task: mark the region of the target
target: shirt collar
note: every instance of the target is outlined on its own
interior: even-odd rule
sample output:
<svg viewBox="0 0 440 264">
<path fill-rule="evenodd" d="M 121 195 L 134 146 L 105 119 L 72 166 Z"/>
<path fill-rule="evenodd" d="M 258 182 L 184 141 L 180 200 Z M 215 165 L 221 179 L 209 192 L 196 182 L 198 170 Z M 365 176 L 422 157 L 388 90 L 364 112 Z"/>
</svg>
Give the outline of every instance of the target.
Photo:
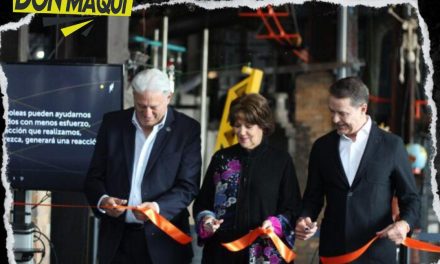
<svg viewBox="0 0 440 264">
<path fill-rule="evenodd" d="M 167 116 L 168 110 L 168 108 L 164 115 L 160 123 L 156 124 L 153 128 L 154 129 L 160 130 L 165 124 Z M 136 117 L 136 110 L 133 111 L 132 121 L 133 125 L 135 125 L 136 128 L 142 130 L 142 128 L 139 123 Z"/>
<path fill-rule="evenodd" d="M 360 136 L 367 137 L 369 134 L 371 130 L 372 125 L 372 121 L 369 115 L 367 115 L 367 121 L 357 133 L 357 137 Z M 341 139 L 353 141 L 350 138 L 343 134 L 341 135 Z"/>
</svg>

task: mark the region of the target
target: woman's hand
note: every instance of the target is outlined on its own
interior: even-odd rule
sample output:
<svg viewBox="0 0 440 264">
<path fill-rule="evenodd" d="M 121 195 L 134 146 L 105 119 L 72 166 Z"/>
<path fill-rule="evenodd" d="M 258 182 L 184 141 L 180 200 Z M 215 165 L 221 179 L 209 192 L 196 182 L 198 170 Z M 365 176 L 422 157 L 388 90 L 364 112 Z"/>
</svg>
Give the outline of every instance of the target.
<svg viewBox="0 0 440 264">
<path fill-rule="evenodd" d="M 274 228 L 271 221 L 269 220 L 265 220 L 261 226 L 262 229 L 269 229 L 273 231 L 274 231 Z"/>
<path fill-rule="evenodd" d="M 202 220 L 203 222 L 203 229 L 208 233 L 212 234 L 216 232 L 219 228 L 221 224 L 222 224 L 224 220 L 222 219 L 217 219 L 211 216 L 207 216 Z"/>
<path fill-rule="evenodd" d="M 264 229 L 269 229 L 273 231 L 274 231 L 274 228 L 272 222 L 270 220 L 266 220 L 262 223 L 261 228 Z M 262 236 L 265 238 L 268 238 L 268 236 L 266 235 Z"/>
</svg>

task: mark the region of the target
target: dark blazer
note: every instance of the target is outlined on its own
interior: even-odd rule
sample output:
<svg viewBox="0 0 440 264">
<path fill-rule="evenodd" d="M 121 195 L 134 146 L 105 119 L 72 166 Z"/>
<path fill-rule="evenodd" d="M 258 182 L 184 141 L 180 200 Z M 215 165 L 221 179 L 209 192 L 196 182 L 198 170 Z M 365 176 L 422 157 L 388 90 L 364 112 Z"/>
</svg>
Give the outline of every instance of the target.
<svg viewBox="0 0 440 264">
<path fill-rule="evenodd" d="M 198 122 L 169 107 L 164 127 L 158 133 L 142 181 L 142 201 L 156 201 L 159 205 L 161 214 L 183 231 L 189 234 L 189 227 L 187 207 L 197 194 L 199 189 L 201 163 L 200 126 Z M 105 115 L 98 133 L 96 146 L 85 182 L 85 192 L 91 206 L 95 206 L 103 194 L 124 199 L 129 198 L 133 166 L 135 139 L 135 128 L 132 122 L 134 108 L 127 110 L 109 113 Z M 147 222 L 144 227 L 149 254 L 152 259 L 153 263 L 190 263 L 192 256 L 192 249 L 191 244 L 183 246 L 173 240 L 152 224 Z M 100 263 L 110 263 L 116 252 L 124 230 L 125 213 L 116 219 L 94 210 L 96 216 L 101 218 L 98 251 Z"/>
<path fill-rule="evenodd" d="M 343 254 L 357 249 L 374 237 L 376 232 L 381 230 L 393 222 L 392 218 L 391 205 L 393 194 L 398 197 L 400 212 L 400 218 L 407 221 L 412 229 L 420 213 L 420 200 L 416 190 L 414 177 L 411 171 L 408 155 L 400 138 L 379 128 L 373 122 L 365 150 L 351 188 L 346 177 L 339 154 L 339 136 L 334 130 L 320 138 L 314 143 L 310 156 L 307 186 L 304 194 L 302 216 L 309 216 L 315 221 L 323 206 L 325 197 L 326 205 L 320 231 L 320 256 L 333 256 Z M 379 239 L 372 246 L 356 263 L 395 263 L 396 257 L 396 247 L 390 239 Z"/>
</svg>

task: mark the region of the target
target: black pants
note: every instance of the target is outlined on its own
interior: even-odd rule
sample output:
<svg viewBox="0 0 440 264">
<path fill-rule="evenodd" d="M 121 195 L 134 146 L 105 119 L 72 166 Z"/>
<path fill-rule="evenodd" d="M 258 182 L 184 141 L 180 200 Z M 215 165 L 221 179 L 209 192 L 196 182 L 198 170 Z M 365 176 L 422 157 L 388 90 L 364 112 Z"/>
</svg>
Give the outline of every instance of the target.
<svg viewBox="0 0 440 264">
<path fill-rule="evenodd" d="M 143 225 L 133 224 L 126 224 L 123 236 L 120 244 L 113 260 L 111 263 L 114 264 L 153 264 L 148 251 Z"/>
</svg>

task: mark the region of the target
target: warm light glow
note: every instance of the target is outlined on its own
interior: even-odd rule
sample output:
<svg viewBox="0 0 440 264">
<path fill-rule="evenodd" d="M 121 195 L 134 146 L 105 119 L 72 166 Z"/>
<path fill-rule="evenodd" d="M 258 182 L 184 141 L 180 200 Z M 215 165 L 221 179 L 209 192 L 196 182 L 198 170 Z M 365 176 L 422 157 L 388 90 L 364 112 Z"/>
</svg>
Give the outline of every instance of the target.
<svg viewBox="0 0 440 264">
<path fill-rule="evenodd" d="M 216 71 L 209 71 L 208 74 L 208 79 L 214 79 L 218 77 L 218 72 Z"/>
</svg>

